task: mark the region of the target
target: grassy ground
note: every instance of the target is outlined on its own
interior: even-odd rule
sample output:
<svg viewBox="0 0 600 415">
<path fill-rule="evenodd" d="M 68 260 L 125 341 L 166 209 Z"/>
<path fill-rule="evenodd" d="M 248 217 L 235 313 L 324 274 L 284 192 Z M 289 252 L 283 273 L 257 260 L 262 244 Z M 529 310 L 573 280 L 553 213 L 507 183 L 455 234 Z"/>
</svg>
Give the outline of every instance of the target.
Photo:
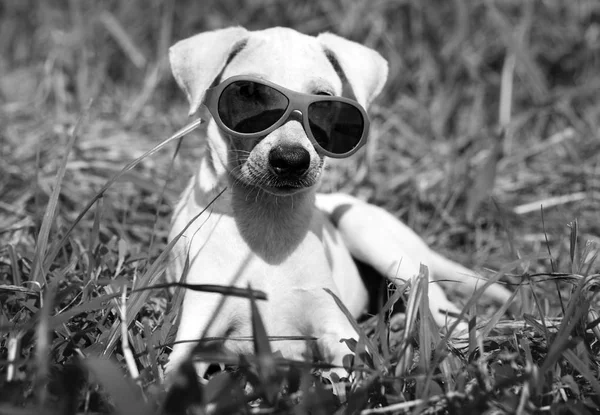
<svg viewBox="0 0 600 415">
<path fill-rule="evenodd" d="M 425 411 L 447 413 L 599 413 L 597 301 L 593 297 L 598 271 L 594 254 L 600 235 L 600 5 L 596 0 L 560 1 L 368 1 L 332 0 L 315 2 L 235 1 L 168 2 L 163 0 L 118 2 L 9 0 L 0 4 L 0 316 L 0 413 L 10 413 L 248 413 L 397 413 Z M 202 150 L 201 133 L 194 132 L 178 144 L 174 142 L 150 156 L 140 157 L 187 122 L 185 101 L 171 78 L 165 58 L 168 45 L 193 33 L 236 24 L 252 29 L 284 24 L 310 34 L 329 30 L 377 49 L 390 61 L 390 77 L 384 92 L 371 110 L 373 127 L 367 151 L 332 168 L 324 188 L 345 190 L 386 208 L 417 230 L 433 247 L 464 263 L 514 284 L 522 310 L 505 321 L 491 308 L 479 314 L 467 303 L 467 315 L 492 318 L 475 320 L 486 336 L 465 341 L 440 339 L 426 318 L 413 319 L 411 312 L 428 309 L 418 295 L 425 288 L 417 280 L 406 300 L 407 319 L 401 330 L 379 315 L 361 325 L 369 337 L 355 345 L 359 353 L 370 342 L 372 358 L 354 362 L 361 368 L 344 404 L 308 368 L 281 366 L 268 348 L 258 315 L 254 314 L 258 361 L 250 358 L 202 386 L 184 375 L 181 388 L 167 396 L 157 374 L 165 356 L 174 314 L 163 290 L 130 292 L 159 282 L 165 265 L 164 256 L 170 211 Z"/>
</svg>

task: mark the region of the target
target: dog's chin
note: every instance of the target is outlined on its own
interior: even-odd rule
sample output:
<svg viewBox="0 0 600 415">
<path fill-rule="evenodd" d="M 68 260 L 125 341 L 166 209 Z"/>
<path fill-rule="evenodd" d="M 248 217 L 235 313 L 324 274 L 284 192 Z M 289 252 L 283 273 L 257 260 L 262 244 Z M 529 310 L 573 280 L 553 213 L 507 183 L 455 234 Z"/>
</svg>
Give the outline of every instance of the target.
<svg viewBox="0 0 600 415">
<path fill-rule="evenodd" d="M 236 181 L 243 184 L 246 187 L 250 189 L 255 189 L 266 193 L 275 196 L 283 197 L 288 196 L 298 195 L 302 193 L 307 192 L 314 187 L 316 183 L 311 180 L 304 179 L 294 180 L 283 180 L 275 178 L 271 178 L 267 180 L 256 180 L 246 178 L 238 177 Z"/>
<path fill-rule="evenodd" d="M 312 186 L 307 187 L 303 186 L 285 185 L 269 186 L 261 185 L 260 189 L 272 195 L 277 196 L 290 196 L 299 194 L 308 191 Z"/>
</svg>

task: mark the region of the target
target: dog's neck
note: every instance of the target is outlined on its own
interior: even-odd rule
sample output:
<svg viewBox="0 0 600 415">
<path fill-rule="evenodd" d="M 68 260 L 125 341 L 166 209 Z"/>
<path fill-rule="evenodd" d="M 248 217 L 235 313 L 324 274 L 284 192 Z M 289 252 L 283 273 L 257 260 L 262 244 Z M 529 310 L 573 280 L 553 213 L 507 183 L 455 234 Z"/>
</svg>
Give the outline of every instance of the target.
<svg viewBox="0 0 600 415">
<path fill-rule="evenodd" d="M 309 190 L 289 196 L 275 196 L 255 187 L 249 187 L 231 183 L 233 216 L 242 236 L 254 252 L 270 263 L 277 263 L 286 258 L 301 242 L 308 233 L 315 206 L 315 191 Z"/>
<path fill-rule="evenodd" d="M 195 179 L 194 196 L 196 206 L 201 210 L 210 205 L 211 212 L 232 217 L 235 221 L 241 235 L 252 251 L 268 263 L 277 264 L 286 258 L 302 241 L 308 232 L 315 208 L 315 189 L 310 189 L 288 196 L 276 196 L 254 186 L 247 186 L 232 178 L 220 161 L 212 158 L 210 150 L 201 161 L 200 169 Z M 226 189 L 219 197 L 214 198 Z"/>
</svg>

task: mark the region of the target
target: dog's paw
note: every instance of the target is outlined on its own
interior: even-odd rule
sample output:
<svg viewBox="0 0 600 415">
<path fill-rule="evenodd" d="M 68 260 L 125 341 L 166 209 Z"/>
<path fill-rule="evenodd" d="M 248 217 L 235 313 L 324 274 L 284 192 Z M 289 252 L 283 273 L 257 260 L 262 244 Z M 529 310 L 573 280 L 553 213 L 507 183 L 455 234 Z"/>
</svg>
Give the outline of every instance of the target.
<svg viewBox="0 0 600 415">
<path fill-rule="evenodd" d="M 354 376 L 343 368 L 332 367 L 327 369 L 322 370 L 321 375 L 322 378 L 325 379 L 331 383 L 333 392 L 343 404 L 346 400 L 346 386 L 352 383 Z"/>
</svg>

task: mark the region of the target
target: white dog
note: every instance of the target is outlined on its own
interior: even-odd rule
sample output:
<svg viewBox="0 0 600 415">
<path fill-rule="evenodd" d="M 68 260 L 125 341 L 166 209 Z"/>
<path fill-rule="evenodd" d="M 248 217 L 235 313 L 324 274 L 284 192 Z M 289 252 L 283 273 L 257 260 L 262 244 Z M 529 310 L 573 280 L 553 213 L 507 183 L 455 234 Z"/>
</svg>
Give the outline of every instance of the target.
<svg viewBox="0 0 600 415">
<path fill-rule="evenodd" d="M 428 266 L 434 277 L 462 281 L 469 290 L 477 284 L 471 271 L 431 251 L 417 235 L 385 211 L 344 194 L 323 195 L 316 192 L 326 157 L 346 158 L 365 144 L 369 121 L 364 110 L 382 90 L 387 76 L 387 62 L 375 51 L 327 32 L 314 38 L 283 27 L 251 32 L 239 27 L 203 33 L 176 43 L 169 52 L 175 78 L 188 97 L 191 115 L 204 103 L 214 117 L 208 125 L 207 150 L 174 213 L 171 240 L 199 213 L 206 208 L 175 247 L 169 274 L 171 280 L 180 280 L 186 268 L 187 283 L 228 285 L 265 291 L 269 300 L 257 303 L 269 336 L 308 336 L 316 338 L 316 348 L 320 359 L 338 366 L 350 351 L 340 339 L 359 337 L 326 288 L 338 296 L 355 317 L 367 307 L 368 294 L 352 257 L 368 263 L 391 280 L 408 280 L 418 274 L 420 262 Z M 183 341 L 205 337 L 252 336 L 249 300 L 210 293 L 186 291 L 176 341 L 166 372 L 172 371 L 189 355 L 195 343 Z M 282 340 L 272 342 L 272 347 L 288 358 L 302 361 L 312 356 L 306 341 Z M 435 318 L 442 325 L 445 311 L 458 311 L 436 284 L 430 284 L 430 300 Z M 253 353 L 252 341 L 223 341 L 223 348 L 236 353 Z M 497 285 L 487 291 L 495 300 L 506 301 L 510 292 Z M 207 209 L 208 204 L 225 188 L 225 192 Z"/>
</svg>

